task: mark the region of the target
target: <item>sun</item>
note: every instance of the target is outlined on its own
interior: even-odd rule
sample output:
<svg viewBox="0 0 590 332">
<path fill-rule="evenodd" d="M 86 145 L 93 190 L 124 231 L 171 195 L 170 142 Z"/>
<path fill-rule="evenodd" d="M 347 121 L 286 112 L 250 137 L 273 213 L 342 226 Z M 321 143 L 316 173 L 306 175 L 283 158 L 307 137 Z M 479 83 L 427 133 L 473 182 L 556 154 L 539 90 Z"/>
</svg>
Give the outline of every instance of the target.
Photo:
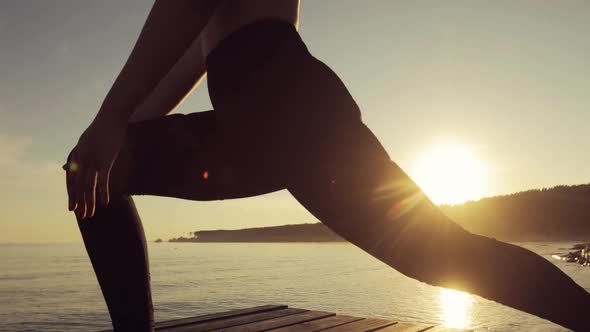
<svg viewBox="0 0 590 332">
<path fill-rule="evenodd" d="M 475 200 L 483 197 L 486 192 L 489 175 L 487 164 L 476 155 L 477 149 L 467 145 L 457 144 L 438 144 L 418 156 L 410 173 L 413 179 L 431 199 L 435 204 L 453 204 L 462 203 L 469 200 Z"/>
</svg>

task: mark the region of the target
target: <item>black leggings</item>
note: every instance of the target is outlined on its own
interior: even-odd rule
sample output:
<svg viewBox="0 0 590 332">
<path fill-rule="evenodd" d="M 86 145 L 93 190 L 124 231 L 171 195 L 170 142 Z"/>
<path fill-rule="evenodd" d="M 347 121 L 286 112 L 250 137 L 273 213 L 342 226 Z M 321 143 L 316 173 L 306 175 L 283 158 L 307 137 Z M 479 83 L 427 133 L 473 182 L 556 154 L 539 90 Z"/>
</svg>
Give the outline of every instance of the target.
<svg viewBox="0 0 590 332">
<path fill-rule="evenodd" d="M 272 20 L 251 25 L 232 35 L 218 46 L 207 58 L 209 92 L 214 110 L 183 115 L 177 114 L 129 125 L 127 141 L 122 151 L 122 162 L 125 174 L 117 175 L 119 190 L 129 195 L 140 194 L 176 197 L 197 200 L 214 200 L 253 196 L 291 187 L 287 181 L 301 172 L 310 159 L 325 161 L 353 153 L 369 153 L 375 158 L 390 159 L 377 140 L 362 123 L 358 107 L 338 77 L 325 65 L 310 55 L 295 29 L 288 24 Z"/>
<path fill-rule="evenodd" d="M 116 197 L 110 205 L 97 211 L 95 217 L 78 223 L 117 331 L 151 330 L 153 323 L 146 244 L 142 228 L 130 195 L 156 195 L 198 200 L 215 200 L 254 196 L 285 188 L 319 220 L 343 237 L 406 275 L 431 284 L 465 290 L 572 327 L 577 310 L 565 307 L 562 298 L 588 304 L 588 294 L 552 265 L 526 250 L 467 232 L 443 215 L 395 163 L 368 128 L 362 123 L 358 107 L 339 78 L 324 64 L 310 55 L 294 28 L 282 22 L 267 21 L 253 24 L 225 39 L 207 59 L 209 92 L 215 110 L 185 115 L 178 114 L 129 125 L 127 138 L 112 172 L 112 188 Z M 551 281 L 554 291 L 547 287 L 547 280 Z"/>
</svg>

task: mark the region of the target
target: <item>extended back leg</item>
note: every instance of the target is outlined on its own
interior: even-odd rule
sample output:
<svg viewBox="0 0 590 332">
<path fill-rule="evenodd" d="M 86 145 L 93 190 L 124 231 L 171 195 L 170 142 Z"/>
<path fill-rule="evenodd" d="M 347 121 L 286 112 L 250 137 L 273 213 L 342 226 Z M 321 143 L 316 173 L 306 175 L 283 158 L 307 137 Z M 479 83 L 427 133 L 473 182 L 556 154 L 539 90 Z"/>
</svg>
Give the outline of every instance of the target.
<svg viewBox="0 0 590 332">
<path fill-rule="evenodd" d="M 323 137 L 320 144 L 307 154 L 308 158 L 302 160 L 288 187 L 293 196 L 322 222 L 349 241 L 407 276 L 435 285 L 467 291 L 553 321 L 574 330 L 584 330 L 586 324 L 583 311 L 590 306 L 590 295 L 554 265 L 534 253 L 519 247 L 467 232 L 443 214 L 425 195 L 420 189 L 384 152 L 369 129 L 359 121 L 336 134 Z"/>
</svg>

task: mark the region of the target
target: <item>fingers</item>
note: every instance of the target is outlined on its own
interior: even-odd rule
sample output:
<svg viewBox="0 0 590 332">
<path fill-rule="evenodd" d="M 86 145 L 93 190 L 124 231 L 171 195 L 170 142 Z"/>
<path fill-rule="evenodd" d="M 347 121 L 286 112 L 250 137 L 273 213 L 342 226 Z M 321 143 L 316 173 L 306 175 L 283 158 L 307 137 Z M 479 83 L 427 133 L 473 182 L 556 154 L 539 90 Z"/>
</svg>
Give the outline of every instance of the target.
<svg viewBox="0 0 590 332">
<path fill-rule="evenodd" d="M 96 208 L 96 187 L 98 175 L 98 172 L 93 166 L 78 165 L 77 169 L 69 174 L 72 178 L 68 181 L 70 189 L 70 201 L 73 197 L 74 202 L 70 204 L 77 215 L 81 219 L 93 216 Z"/>
<path fill-rule="evenodd" d="M 107 167 L 105 170 L 101 170 L 98 175 L 96 192 L 97 194 L 97 204 L 104 206 L 108 205 L 110 198 L 110 181 L 111 167 Z"/>
<path fill-rule="evenodd" d="M 98 175 L 98 171 L 91 168 L 86 170 L 84 178 L 83 186 L 84 194 L 85 213 L 82 218 L 88 218 L 93 217 L 96 209 L 96 187 Z"/>
<path fill-rule="evenodd" d="M 97 182 L 97 198 L 101 205 L 105 206 L 109 204 L 110 200 L 111 192 L 111 175 L 113 167 L 117 159 L 118 159 L 119 153 L 117 153 L 111 162 L 106 165 L 102 168 L 99 171 Z"/>
<path fill-rule="evenodd" d="M 99 167 L 94 163 L 83 164 L 78 161 L 78 157 L 74 152 L 70 157 L 68 161 L 63 167 L 66 171 L 66 180 L 68 196 L 68 209 L 75 212 L 79 219 L 83 219 L 93 217 L 97 208 L 101 205 L 106 206 L 110 200 L 110 172 L 114 161 L 107 166 Z"/>
<path fill-rule="evenodd" d="M 74 178 L 75 171 L 72 170 L 70 166 L 70 162 L 63 166 L 66 171 L 66 185 L 68 196 L 68 211 L 72 211 L 76 210 L 77 206 L 75 196 L 75 191 L 74 186 L 75 176 Z"/>
<path fill-rule="evenodd" d="M 77 177 L 80 170 L 77 154 L 77 150 L 74 148 L 68 156 L 67 161 L 62 167 L 66 172 L 66 185 L 68 196 L 68 210 L 73 211 L 77 210 L 79 206 L 77 198 L 76 189 Z"/>
<path fill-rule="evenodd" d="M 84 194 L 84 189 L 83 185 L 84 181 L 84 167 L 78 167 L 76 171 L 73 172 L 73 191 L 76 208 L 74 211 L 79 218 L 83 219 L 86 214 L 86 206 Z"/>
</svg>

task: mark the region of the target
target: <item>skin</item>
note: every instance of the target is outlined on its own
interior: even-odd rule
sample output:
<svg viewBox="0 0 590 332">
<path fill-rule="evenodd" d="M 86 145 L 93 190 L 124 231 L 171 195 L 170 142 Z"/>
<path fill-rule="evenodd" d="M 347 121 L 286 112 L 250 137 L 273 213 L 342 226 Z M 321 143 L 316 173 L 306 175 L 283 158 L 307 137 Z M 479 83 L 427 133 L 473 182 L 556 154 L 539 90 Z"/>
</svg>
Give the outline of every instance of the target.
<svg viewBox="0 0 590 332">
<path fill-rule="evenodd" d="M 295 176 L 301 176 L 289 190 L 298 201 L 320 220 L 344 238 L 406 275 L 429 284 L 467 291 L 553 321 L 574 330 L 584 330 L 589 323 L 584 310 L 590 306 L 590 295 L 556 267 L 541 257 L 519 247 L 467 232 L 443 214 L 399 167 L 388 158 L 378 161 L 361 161 L 359 165 L 351 165 L 347 160 L 351 152 L 374 151 L 371 155 L 388 156 L 376 139 L 365 142 L 327 142 L 321 157 L 327 161 L 319 168 L 300 169 Z M 206 75 L 205 58 L 224 38 L 244 25 L 263 19 L 274 18 L 298 25 L 299 0 L 256 0 L 257 6 L 251 6 L 252 0 L 213 1 L 179 0 L 161 0 L 155 2 L 132 52 L 92 122 L 82 135 L 70 155 L 66 165 L 69 208 L 81 220 L 94 216 L 96 210 L 109 204 L 111 190 L 111 173 L 124 140 L 128 123 L 156 118 L 169 114 L 194 90 Z M 361 123 L 353 137 L 372 137 L 372 133 Z M 375 184 L 382 185 L 376 198 L 376 192 L 351 191 L 346 188 L 374 188 Z M 331 186 L 324 185 L 325 179 L 336 179 Z M 334 146 L 347 146 L 348 150 L 339 152 Z M 116 185 L 122 178 L 112 180 Z M 320 146 L 325 142 L 313 142 Z"/>
</svg>

